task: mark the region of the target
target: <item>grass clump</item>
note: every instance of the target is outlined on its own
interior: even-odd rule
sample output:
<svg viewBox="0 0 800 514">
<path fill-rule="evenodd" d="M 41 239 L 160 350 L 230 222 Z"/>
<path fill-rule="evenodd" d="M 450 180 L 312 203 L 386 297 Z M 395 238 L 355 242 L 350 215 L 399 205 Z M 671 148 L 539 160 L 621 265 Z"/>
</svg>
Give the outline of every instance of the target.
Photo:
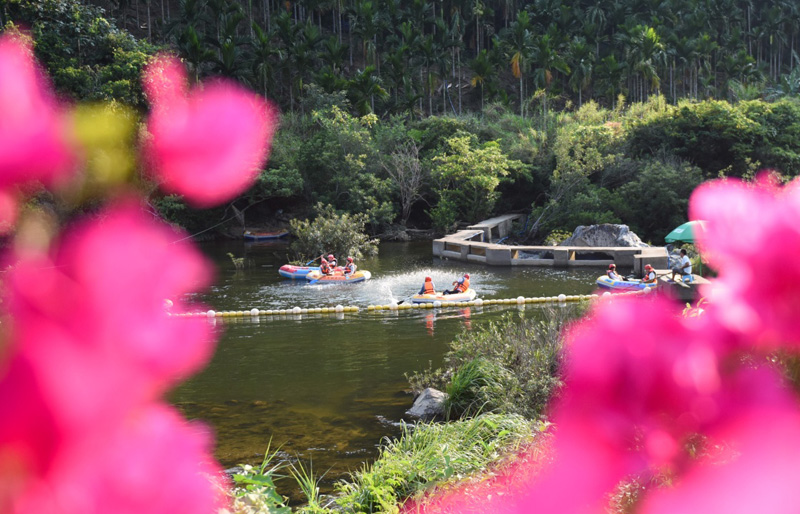
<svg viewBox="0 0 800 514">
<path fill-rule="evenodd" d="M 474 418 L 443 424 L 418 424 L 413 426 L 405 425 L 401 436 L 383 446 L 377 459 L 374 463 L 353 474 L 349 481 L 336 484 L 341 496 L 336 501 L 345 512 L 397 512 L 405 500 L 438 484 L 460 479 L 497 461 L 505 454 L 514 451 L 533 437 L 535 423 L 517 415 L 485 414 Z"/>
<path fill-rule="evenodd" d="M 444 369 L 426 370 L 407 377 L 416 393 L 427 387 L 445 389 L 449 395 L 447 406 L 450 417 L 472 416 L 479 412 L 498 412 L 521 415 L 530 419 L 538 419 L 550 397 L 561 387 L 561 368 L 562 330 L 566 324 L 584 313 L 586 306 L 571 305 L 566 307 L 542 309 L 536 318 L 527 318 L 520 315 L 510 315 L 476 330 L 460 334 L 450 345 L 450 350 L 444 357 Z"/>
</svg>

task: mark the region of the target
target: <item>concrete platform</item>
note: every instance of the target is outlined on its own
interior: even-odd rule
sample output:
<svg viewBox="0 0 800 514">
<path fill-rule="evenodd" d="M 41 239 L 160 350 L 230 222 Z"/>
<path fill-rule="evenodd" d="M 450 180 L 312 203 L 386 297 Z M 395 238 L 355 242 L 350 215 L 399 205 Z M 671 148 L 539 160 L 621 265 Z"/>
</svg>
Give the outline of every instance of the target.
<svg viewBox="0 0 800 514">
<path fill-rule="evenodd" d="M 678 300 L 685 302 L 692 302 L 696 300 L 700 297 L 700 286 L 710 284 L 710 281 L 698 275 L 692 275 L 692 282 L 684 282 L 677 276 L 675 283 L 669 280 L 672 275 L 671 271 L 667 270 L 655 270 L 659 276 L 659 284 L 657 290 L 658 292 L 668 294 Z"/>
</svg>

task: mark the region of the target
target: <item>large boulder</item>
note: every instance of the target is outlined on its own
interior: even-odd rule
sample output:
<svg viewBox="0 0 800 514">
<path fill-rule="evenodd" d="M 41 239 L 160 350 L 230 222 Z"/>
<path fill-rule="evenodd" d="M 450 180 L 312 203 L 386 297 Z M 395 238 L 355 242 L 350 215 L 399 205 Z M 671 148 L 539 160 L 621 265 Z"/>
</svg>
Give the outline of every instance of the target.
<svg viewBox="0 0 800 514">
<path fill-rule="evenodd" d="M 599 224 L 601 225 L 578 226 L 575 230 L 572 236 L 560 244 L 560 246 L 601 247 L 648 247 L 649 245 L 643 242 L 635 233 L 631 232 L 627 225 L 613 224 Z"/>
<path fill-rule="evenodd" d="M 443 417 L 445 413 L 444 404 L 448 394 L 432 388 L 425 388 L 415 400 L 411 409 L 405 412 L 406 414 L 427 421 Z"/>
</svg>

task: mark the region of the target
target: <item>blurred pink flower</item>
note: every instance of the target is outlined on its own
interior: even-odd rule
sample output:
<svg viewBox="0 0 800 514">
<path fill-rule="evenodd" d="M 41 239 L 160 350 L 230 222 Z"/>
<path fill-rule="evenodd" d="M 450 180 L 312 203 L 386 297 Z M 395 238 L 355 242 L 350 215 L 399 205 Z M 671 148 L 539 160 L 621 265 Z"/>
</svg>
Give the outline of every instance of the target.
<svg viewBox="0 0 800 514">
<path fill-rule="evenodd" d="M 243 192 L 253 184 L 268 154 L 271 139 L 277 125 L 277 114 L 272 106 L 260 97 L 231 82 L 223 81 L 212 81 L 187 92 L 185 70 L 173 57 L 160 56 L 147 68 L 144 79 L 145 89 L 152 104 L 152 110 L 148 122 L 149 137 L 145 144 L 146 157 L 153 173 L 165 191 L 184 195 L 190 203 L 203 207 L 217 205 Z"/>
<path fill-rule="evenodd" d="M 63 408 L 74 410 L 85 404 L 86 409 L 124 409 L 126 403 L 120 398 L 129 398 L 133 401 L 156 397 L 203 366 L 210 356 L 214 341 L 210 326 L 199 319 L 177 322 L 163 311 L 163 298 L 179 298 L 185 293 L 207 286 L 210 276 L 210 268 L 198 251 L 188 243 L 171 243 L 178 236 L 165 225 L 146 216 L 131 202 L 107 210 L 102 220 L 85 223 L 72 231 L 51 257 L 27 258 L 18 262 L 7 281 L 8 307 L 15 323 L 14 343 L 39 370 L 48 370 L 40 380 L 52 384 L 52 394 L 63 398 Z M 63 373 L 86 367 L 78 381 L 66 381 Z M 108 385 L 93 393 L 89 390 L 101 383 Z M 112 405 L 104 405 L 98 400 L 105 395 Z M 76 413 L 76 419 L 85 419 L 85 413 Z M 68 370 L 62 370 L 67 362 L 71 363 Z"/>
<path fill-rule="evenodd" d="M 8 233 L 12 230 L 16 223 L 18 212 L 17 200 L 15 196 L 11 191 L 0 189 L 0 235 Z"/>
<path fill-rule="evenodd" d="M 210 325 L 202 319 L 178 319 L 169 317 L 163 310 L 163 298 L 177 298 L 208 283 L 209 267 L 198 251 L 186 242 L 171 243 L 179 235 L 143 213 L 134 203 L 128 201 L 103 213 L 102 219 L 86 222 L 73 229 L 50 255 L 25 254 L 8 274 L 4 301 L 12 320 L 9 354 L 0 382 L 0 418 L 16 422 L 0 424 L 0 482 L 10 478 L 6 472 L 24 484 L 26 480 L 47 479 L 66 451 L 78 444 L 99 444 L 135 413 L 159 402 L 163 392 L 208 362 L 214 341 Z M 19 492 L 19 484 L 4 492 L 0 487 L 0 507 Z M 165 466 L 165 462 L 152 458 L 153 474 Z M 134 454 L 143 450 L 131 445 L 127 451 Z M 88 488 L 82 494 L 91 495 L 97 492 Z"/>
<path fill-rule="evenodd" d="M 46 79 L 36 67 L 31 47 L 21 36 L 7 35 L 0 36 L 0 122 L 0 191 L 14 185 L 38 180 L 48 186 L 56 184 L 67 176 L 73 161 L 64 133 L 64 119 L 51 92 Z"/>
<path fill-rule="evenodd" d="M 795 286 L 800 280 L 800 269 L 791 262 L 792 256 L 800 255 L 800 184 L 796 181 L 786 187 L 779 186 L 771 176 L 763 175 L 754 183 L 747 183 L 733 179 L 715 181 L 699 186 L 690 199 L 690 218 L 706 220 L 706 231 L 698 243 L 708 263 L 719 271 L 719 276 L 704 294 L 712 299 L 710 307 L 718 319 L 730 329 L 742 334 L 750 344 L 772 346 L 786 344 L 800 346 L 800 289 Z"/>
<path fill-rule="evenodd" d="M 210 458 L 211 440 L 203 426 L 186 422 L 169 407 L 154 405 L 133 412 L 121 423 L 99 434 L 86 435 L 67 440 L 56 449 L 52 465 L 45 473 L 29 481 L 22 492 L 13 501 L 12 513 L 91 514 L 117 513 L 122 514 L 158 513 L 171 514 L 176 512 L 211 513 L 223 506 L 224 499 L 211 485 L 212 480 L 222 481 L 220 467 Z"/>
<path fill-rule="evenodd" d="M 653 491 L 646 500 L 641 511 L 645 514 L 669 514 L 681 512 L 723 512 L 727 514 L 766 512 L 773 514 L 788 514 L 797 512 L 800 501 L 800 477 L 796 470 L 800 455 L 800 418 L 795 409 L 756 409 L 738 418 L 713 435 L 715 439 L 732 444 L 731 461 L 723 464 L 712 462 L 698 464 L 677 480 L 675 487 Z"/>
</svg>

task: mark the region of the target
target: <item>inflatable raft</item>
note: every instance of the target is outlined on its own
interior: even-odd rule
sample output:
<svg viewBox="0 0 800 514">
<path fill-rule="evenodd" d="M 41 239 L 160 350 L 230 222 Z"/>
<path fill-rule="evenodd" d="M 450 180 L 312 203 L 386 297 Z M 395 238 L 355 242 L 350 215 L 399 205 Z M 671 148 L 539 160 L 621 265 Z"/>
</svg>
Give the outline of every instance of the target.
<svg viewBox="0 0 800 514">
<path fill-rule="evenodd" d="M 639 280 L 614 280 L 606 275 L 596 278 L 596 284 L 600 287 L 605 289 L 623 291 L 634 291 L 657 287 L 658 282 L 648 283 L 644 283 Z"/>
<path fill-rule="evenodd" d="M 348 275 L 344 275 L 343 272 L 338 271 L 340 268 L 331 275 L 323 275 L 318 269 L 310 272 L 304 277 L 312 284 L 348 284 L 362 282 L 371 278 L 371 273 L 368 271 L 357 270 L 354 274 Z"/>
<path fill-rule="evenodd" d="M 443 293 L 429 294 L 419 294 L 413 295 L 410 299 L 412 303 L 432 303 L 438 301 L 442 303 L 452 303 L 469 301 L 474 300 L 477 295 L 476 291 L 469 287 L 465 292 L 461 293 L 445 295 Z"/>
<path fill-rule="evenodd" d="M 296 279 L 302 279 L 306 278 L 307 274 L 312 271 L 319 271 L 320 267 L 314 267 L 295 265 L 287 264 L 280 267 L 278 272 L 281 276 L 285 278 Z"/>
<path fill-rule="evenodd" d="M 315 271 L 319 272 L 320 268 L 319 266 L 307 266 L 286 264 L 280 267 L 278 271 L 282 277 L 292 279 L 305 279 L 310 272 Z M 342 267 L 338 267 L 333 271 L 341 273 L 345 269 Z"/>
</svg>

